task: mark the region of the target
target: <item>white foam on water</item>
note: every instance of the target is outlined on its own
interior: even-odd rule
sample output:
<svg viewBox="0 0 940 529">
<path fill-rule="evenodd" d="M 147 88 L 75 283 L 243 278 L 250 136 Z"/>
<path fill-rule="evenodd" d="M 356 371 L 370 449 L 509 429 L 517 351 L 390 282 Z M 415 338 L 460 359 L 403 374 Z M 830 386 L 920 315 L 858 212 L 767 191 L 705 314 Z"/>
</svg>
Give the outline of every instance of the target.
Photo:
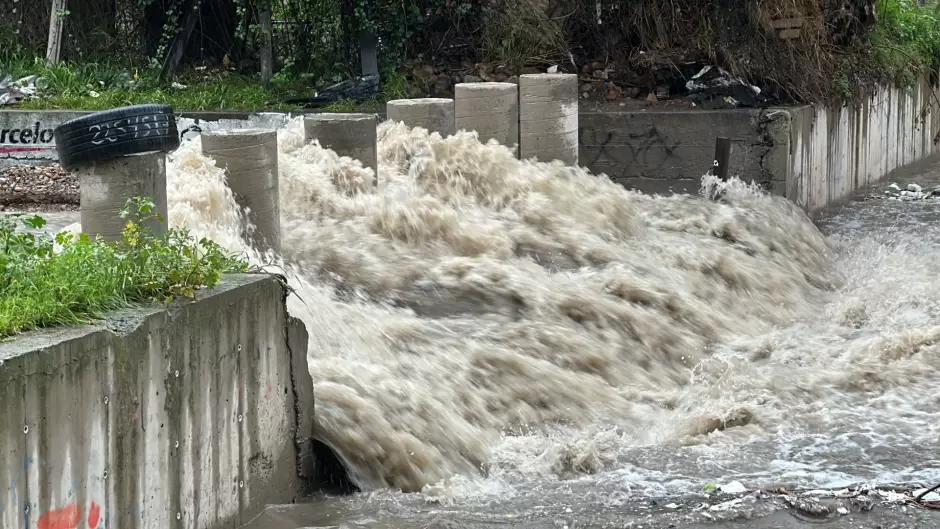
<svg viewBox="0 0 940 529">
<path fill-rule="evenodd" d="M 830 243 L 795 205 L 736 180 L 726 183 L 703 178 L 703 196 L 722 196 L 718 202 L 690 196 L 655 197 L 637 193 L 578 168 L 516 160 L 510 150 L 463 132 L 447 138 L 388 122 L 380 126 L 378 186 L 372 171 L 315 144 L 304 145 L 302 123 L 295 117 L 279 133 L 283 263 L 299 295 L 289 297 L 289 310 L 304 321 L 310 334 L 309 365 L 316 391 L 317 435 L 340 455 L 361 487 L 375 491 L 422 491 L 427 501 L 444 503 L 549 490 L 606 490 L 608 503 L 625 491 L 668 493 L 700 488 L 706 481 L 790 481 L 814 487 L 854 479 L 917 478 L 919 462 L 878 452 L 921 444 L 925 453 L 936 448 L 938 428 L 936 365 L 940 307 L 937 250 L 916 241 L 889 247 L 876 240 Z M 198 138 L 186 141 L 168 163 L 169 221 L 241 252 L 243 219 L 224 183 L 224 173 L 201 155 Z"/>
</svg>

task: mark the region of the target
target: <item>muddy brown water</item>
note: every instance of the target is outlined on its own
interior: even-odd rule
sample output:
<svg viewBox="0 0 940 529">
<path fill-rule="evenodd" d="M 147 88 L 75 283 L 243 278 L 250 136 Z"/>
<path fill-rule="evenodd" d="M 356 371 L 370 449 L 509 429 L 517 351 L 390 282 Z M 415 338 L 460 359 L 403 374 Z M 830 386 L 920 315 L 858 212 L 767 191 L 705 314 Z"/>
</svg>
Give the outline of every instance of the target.
<svg viewBox="0 0 940 529">
<path fill-rule="evenodd" d="M 634 193 L 576 168 L 517 161 L 507 149 L 461 134 L 445 139 L 386 123 L 379 128 L 379 186 L 370 172 L 315 145 L 303 145 L 302 125 L 295 120 L 280 132 L 282 256 L 250 256 L 285 268 L 297 292 L 288 305 L 310 330 L 309 363 L 317 393 L 317 437 L 336 454 L 361 492 L 348 495 L 318 494 L 301 506 L 274 506 L 248 527 L 693 527 L 727 519 L 756 519 L 754 527 L 793 527 L 803 523 L 771 495 L 714 515 L 709 506 L 728 499 L 702 495 L 703 488 L 738 481 L 750 489 L 836 489 L 855 484 L 912 486 L 940 481 L 940 374 L 935 367 L 940 358 L 940 201 L 864 200 L 850 202 L 813 223 L 786 200 L 768 197 L 741 183 L 702 182 L 704 194 L 723 192 L 720 202 L 689 196 L 655 197 Z M 215 165 L 200 154 L 198 138 L 186 142 L 168 163 L 169 221 L 240 251 L 243 220 Z M 847 515 L 827 520 L 835 527 L 937 527 L 924 511 L 896 507 L 868 512 L 848 504 Z M 928 189 L 940 183 L 940 170 L 935 165 L 908 177 Z"/>
</svg>

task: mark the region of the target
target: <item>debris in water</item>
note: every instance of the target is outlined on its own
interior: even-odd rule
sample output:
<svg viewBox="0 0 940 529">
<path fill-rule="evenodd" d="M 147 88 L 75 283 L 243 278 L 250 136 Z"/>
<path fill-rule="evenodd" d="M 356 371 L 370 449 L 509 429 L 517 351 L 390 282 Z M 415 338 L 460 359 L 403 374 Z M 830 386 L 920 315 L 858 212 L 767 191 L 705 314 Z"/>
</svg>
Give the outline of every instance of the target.
<svg viewBox="0 0 940 529">
<path fill-rule="evenodd" d="M 745 486 L 739 481 L 733 481 L 731 482 L 720 486 L 720 491 L 726 494 L 733 495 L 745 493 L 747 490 Z"/>
</svg>

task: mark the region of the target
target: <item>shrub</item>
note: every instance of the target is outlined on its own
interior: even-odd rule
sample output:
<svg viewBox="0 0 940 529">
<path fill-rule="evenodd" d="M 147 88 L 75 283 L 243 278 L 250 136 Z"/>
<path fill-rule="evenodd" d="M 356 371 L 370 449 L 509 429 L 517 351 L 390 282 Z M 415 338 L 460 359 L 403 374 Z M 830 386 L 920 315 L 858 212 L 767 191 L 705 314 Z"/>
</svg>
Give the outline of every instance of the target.
<svg viewBox="0 0 940 529">
<path fill-rule="evenodd" d="M 170 302 L 177 298 L 193 298 L 198 289 L 215 287 L 223 274 L 248 271 L 248 264 L 207 239 L 196 240 L 184 229 L 172 228 L 162 235 L 155 235 L 144 225 L 144 221 L 164 222 L 154 211 L 154 202 L 145 198 L 136 198 L 129 201 L 120 215 L 127 220 L 121 240 L 108 243 L 100 238 L 92 239 L 83 234 L 76 237 L 64 232 L 53 237 L 24 231 L 22 227 L 38 229 L 46 224 L 40 216 L 7 215 L 0 218 L 0 336 L 7 336 L 35 328 L 66 324 L 85 323 L 105 316 L 108 312 L 137 303 Z"/>
</svg>

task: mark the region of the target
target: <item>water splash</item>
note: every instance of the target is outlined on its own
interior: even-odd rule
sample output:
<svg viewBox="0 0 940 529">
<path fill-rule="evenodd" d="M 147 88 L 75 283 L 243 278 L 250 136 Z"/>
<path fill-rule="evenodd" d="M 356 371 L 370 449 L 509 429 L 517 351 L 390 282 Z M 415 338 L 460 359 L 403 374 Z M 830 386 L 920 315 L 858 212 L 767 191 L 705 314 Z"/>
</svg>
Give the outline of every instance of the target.
<svg viewBox="0 0 940 529">
<path fill-rule="evenodd" d="M 480 489 L 467 484 L 557 483 L 594 474 L 599 484 L 641 479 L 686 488 L 702 475 L 775 476 L 817 484 L 835 475 L 815 466 L 779 465 L 780 460 L 805 460 L 815 453 L 839 454 L 822 440 L 840 432 L 862 431 L 853 452 L 886 443 L 891 431 L 911 432 L 888 414 L 914 391 L 899 387 L 905 381 L 936 384 L 935 376 L 913 364 L 936 358 L 935 301 L 910 309 L 915 294 L 937 297 L 933 286 L 899 297 L 874 285 L 873 273 L 910 257 L 902 247 L 889 253 L 872 241 L 852 248 L 829 242 L 797 207 L 735 179 L 724 183 L 705 176 L 701 194 L 718 200 L 687 196 L 655 197 L 634 192 L 579 168 L 517 160 L 504 146 L 480 143 L 472 132 L 445 137 L 387 122 L 379 127 L 379 175 L 314 143 L 304 146 L 302 124 L 295 118 L 282 129 L 279 137 L 283 267 L 300 296 L 289 298 L 290 311 L 304 320 L 310 333 L 309 364 L 316 388 L 317 433 L 347 464 L 355 481 L 365 489 L 424 490 L 428 498 Z M 171 222 L 245 252 L 239 237 L 244 219 L 224 185 L 224 173 L 201 155 L 197 138 L 173 153 L 167 170 Z M 902 331 L 883 327 L 884 320 L 903 318 L 906 310 L 920 311 Z M 921 271 L 935 273 L 935 260 L 923 260 Z"/>
</svg>

